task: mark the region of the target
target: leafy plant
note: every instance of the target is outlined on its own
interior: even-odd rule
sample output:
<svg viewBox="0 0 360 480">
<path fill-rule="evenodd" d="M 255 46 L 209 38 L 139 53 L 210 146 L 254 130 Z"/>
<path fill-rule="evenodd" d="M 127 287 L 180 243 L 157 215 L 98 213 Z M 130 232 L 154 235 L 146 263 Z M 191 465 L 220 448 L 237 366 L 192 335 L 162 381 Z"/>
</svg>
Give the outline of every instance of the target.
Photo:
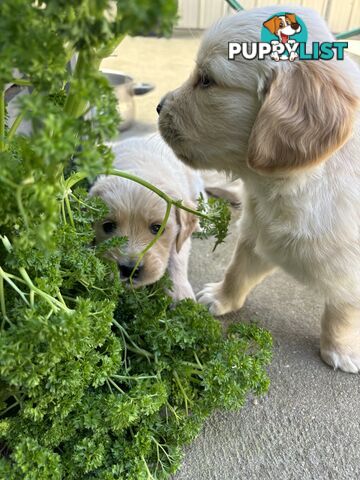
<svg viewBox="0 0 360 480">
<path fill-rule="evenodd" d="M 201 194 L 198 200 L 198 211 L 204 214 L 200 218 L 200 223 L 201 231 L 196 233 L 196 237 L 203 239 L 212 236 L 216 236 L 216 242 L 213 248 L 213 252 L 218 245 L 224 241 L 228 233 L 228 228 L 231 216 L 231 213 L 229 207 L 229 202 L 228 202 L 220 198 L 209 197 L 205 202 L 204 196 Z"/>
<path fill-rule="evenodd" d="M 155 31 L 169 32 L 175 18 L 176 2 L 171 0 L 133 0 L 117 2 L 117 13 L 110 9 L 108 0 L 45 1 L 5 0 L 0 3 L 0 90 L 13 79 L 14 68 L 25 75 L 15 83 L 32 86 L 32 93 L 21 97 L 19 115 L 11 125 L 5 126 L 6 107 L 3 92 L 0 96 L 0 183 L 1 187 L 0 248 L 0 477 L 11 480 L 82 479 L 166 479 L 179 465 L 182 445 L 194 438 L 206 417 L 216 408 L 239 408 L 248 392 L 263 393 L 269 384 L 264 368 L 270 359 L 271 339 L 268 333 L 253 325 L 235 325 L 224 339 L 219 324 L 204 308 L 189 300 L 173 306 L 165 290 L 171 287 L 166 278 L 152 287 L 134 291 L 120 283 L 115 265 L 102 259 L 101 248 L 94 245 L 93 223 L 105 215 L 105 206 L 97 199 L 90 199 L 80 183 L 101 173 L 126 174 L 111 169 L 112 151 L 102 143 L 116 133 L 118 122 L 115 99 L 107 82 L 97 71 L 100 60 L 128 33 Z M 24 117 L 32 123 L 32 133 L 27 136 L 17 134 L 17 129 Z M 65 66 L 76 51 L 78 58 L 74 74 L 70 74 Z M 164 197 L 169 209 L 174 205 L 187 209 L 179 200 Z M 91 108 L 95 113 L 90 120 L 85 115 Z M 120 248 L 125 239 L 117 239 Z"/>
</svg>

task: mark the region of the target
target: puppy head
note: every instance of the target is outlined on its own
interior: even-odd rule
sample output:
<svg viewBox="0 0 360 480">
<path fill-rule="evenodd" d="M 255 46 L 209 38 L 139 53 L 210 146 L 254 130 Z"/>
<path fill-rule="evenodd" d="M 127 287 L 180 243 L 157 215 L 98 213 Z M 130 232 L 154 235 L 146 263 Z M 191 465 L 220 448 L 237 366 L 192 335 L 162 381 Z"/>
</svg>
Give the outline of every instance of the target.
<svg viewBox="0 0 360 480">
<path fill-rule="evenodd" d="M 255 65 L 247 61 L 241 67 L 235 62 L 230 62 L 227 58 L 228 41 L 233 40 L 238 34 L 238 30 L 227 18 L 224 26 L 224 20 L 215 26 L 204 37 L 197 56 L 195 67 L 188 80 L 176 90 L 169 92 L 163 101 L 159 117 L 159 132 L 181 160 L 193 168 L 232 170 L 231 159 L 242 151 L 244 164 L 246 148 L 253 123 L 260 105 L 257 93 L 258 80 Z M 253 31 L 254 41 L 258 38 Z M 246 21 L 242 24 L 245 29 Z M 253 39 L 244 37 L 249 41 Z"/>
<path fill-rule="evenodd" d="M 234 62 L 227 59 L 228 41 L 257 42 L 262 25 L 261 18 L 268 18 L 278 7 L 243 12 L 226 18 L 217 23 L 205 36 L 200 48 L 195 68 L 189 80 L 176 90 L 167 95 L 159 116 L 160 133 L 182 161 L 196 168 L 213 168 L 232 172 L 243 177 L 252 169 L 262 173 L 284 172 L 313 166 L 339 148 L 346 140 L 351 132 L 357 100 L 349 81 L 345 80 L 335 62 L 309 61 L 275 62 L 270 59 L 260 60 L 246 60 L 239 56 Z M 324 41 L 331 40 L 330 34 L 322 19 L 309 9 L 299 13 L 307 25 L 310 41 Z"/>
<path fill-rule="evenodd" d="M 127 237 L 127 245 L 120 250 L 116 248 L 108 250 L 105 256 L 118 264 L 120 278 L 125 281 L 129 280 L 131 274 L 140 254 L 153 239 L 159 229 L 166 212 L 166 202 L 144 187 L 128 180 L 112 176 L 101 176 L 90 191 L 90 195 L 102 198 L 109 208 L 109 214 L 95 225 L 96 240 L 97 244 L 114 236 Z M 154 283 L 163 276 L 167 268 L 170 256 L 175 251 L 179 252 L 184 242 L 194 230 L 196 222 L 193 216 L 177 212 L 173 207 L 165 230 L 157 241 L 143 257 L 137 270 L 133 275 L 133 285 L 137 287 Z"/>
</svg>

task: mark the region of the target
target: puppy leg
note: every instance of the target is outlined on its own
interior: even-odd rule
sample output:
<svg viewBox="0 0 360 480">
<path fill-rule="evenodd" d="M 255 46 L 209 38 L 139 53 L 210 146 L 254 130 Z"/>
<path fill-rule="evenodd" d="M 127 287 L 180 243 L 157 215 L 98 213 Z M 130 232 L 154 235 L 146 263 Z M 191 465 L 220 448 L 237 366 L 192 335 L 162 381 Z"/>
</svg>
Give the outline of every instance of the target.
<svg viewBox="0 0 360 480">
<path fill-rule="evenodd" d="M 352 373 L 356 373 L 360 372 L 360 309 L 350 306 L 338 306 L 326 305 L 322 320 L 321 327 L 320 350 L 322 359 L 328 364 L 336 369 L 338 368 L 346 372 Z"/>
<path fill-rule="evenodd" d="M 189 237 L 183 244 L 180 251 L 177 254 L 175 247 L 174 247 L 170 257 L 168 272 L 173 284 L 173 289 L 170 294 L 176 302 L 186 298 L 196 299 L 191 285 L 188 279 L 188 263 L 191 244 L 191 240 Z"/>
<path fill-rule="evenodd" d="M 257 255 L 254 250 L 254 245 L 244 238 L 240 238 L 235 251 L 231 262 L 227 269 L 223 281 L 216 283 L 207 284 L 203 290 L 198 293 L 198 301 L 203 304 L 208 305 L 210 312 L 216 315 L 221 315 L 241 308 L 249 292 L 269 274 L 274 268 L 274 266 Z"/>
</svg>

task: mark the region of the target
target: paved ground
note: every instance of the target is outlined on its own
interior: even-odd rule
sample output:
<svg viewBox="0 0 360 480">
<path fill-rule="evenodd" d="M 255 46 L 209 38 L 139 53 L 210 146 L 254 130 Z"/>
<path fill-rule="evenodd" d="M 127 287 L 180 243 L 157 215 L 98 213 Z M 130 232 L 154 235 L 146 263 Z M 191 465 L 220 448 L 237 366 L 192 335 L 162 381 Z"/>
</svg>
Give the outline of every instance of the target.
<svg viewBox="0 0 360 480">
<path fill-rule="evenodd" d="M 360 480 L 360 377 L 333 371 L 321 362 L 319 355 L 319 320 L 322 310 L 322 303 L 315 295 L 280 271 L 270 277 L 254 290 L 241 311 L 221 318 L 223 322 L 258 319 L 259 324 L 269 329 L 274 336 L 274 358 L 269 370 L 271 385 L 268 395 L 258 401 L 251 399 L 241 412 L 231 413 L 218 412 L 210 418 L 198 439 L 187 449 L 183 467 L 173 480 Z M 193 64 L 199 40 L 196 36 L 167 39 L 142 38 L 126 39 L 113 56 L 104 62 L 105 67 L 125 71 L 137 80 L 153 82 L 158 87 L 151 94 L 136 98 L 138 120 L 131 130 L 123 134 L 122 138 L 154 131 L 157 118 L 155 107 L 160 97 L 168 90 L 177 86 L 188 76 Z M 194 240 L 190 276 L 196 291 L 206 282 L 220 279 L 234 247 L 235 233 L 215 253 L 211 253 L 212 241 Z"/>
</svg>

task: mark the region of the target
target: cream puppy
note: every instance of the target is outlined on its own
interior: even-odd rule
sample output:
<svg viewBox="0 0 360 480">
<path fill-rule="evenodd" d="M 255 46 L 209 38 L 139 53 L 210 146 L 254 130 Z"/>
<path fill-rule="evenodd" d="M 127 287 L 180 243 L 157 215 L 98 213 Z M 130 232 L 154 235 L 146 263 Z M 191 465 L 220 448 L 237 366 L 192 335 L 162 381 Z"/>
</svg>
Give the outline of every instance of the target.
<svg viewBox="0 0 360 480">
<path fill-rule="evenodd" d="M 117 262 L 121 279 L 127 282 L 142 250 L 151 242 L 158 231 L 166 212 L 166 202 L 150 190 L 132 181 L 116 176 L 100 176 L 90 191 L 90 195 L 100 196 L 109 207 L 109 215 L 95 225 L 96 241 L 100 242 L 115 236 L 125 236 L 128 240 L 125 250 L 113 249 L 107 252 L 107 256 Z M 183 200 L 184 205 L 196 208 L 196 201 L 202 188 L 201 178 L 196 172 L 192 171 L 178 160 L 158 134 L 148 137 L 127 139 L 112 145 L 115 156 L 114 168 L 131 173 L 151 183 L 175 199 Z M 146 253 L 133 276 L 134 287 L 151 284 L 160 279 L 167 269 L 173 284 L 172 297 L 176 300 L 195 297 L 187 276 L 188 260 L 190 249 L 191 235 L 198 225 L 196 217 L 182 210 L 173 208 L 164 232 L 152 248 Z"/>
<path fill-rule="evenodd" d="M 358 67 L 348 59 L 341 61 L 320 61 L 274 62 L 270 59 L 228 61 L 228 42 L 258 41 L 263 22 L 279 10 L 278 6 L 245 11 L 220 20 L 205 36 L 199 51 L 194 71 L 184 84 L 166 96 L 158 106 L 160 132 L 181 160 L 195 168 L 216 168 L 244 180 L 243 214 L 241 219 L 238 245 L 223 280 L 206 286 L 199 295 L 199 301 L 209 306 L 211 312 L 220 315 L 240 308 L 253 287 L 278 266 L 320 293 L 325 299 L 320 345 L 322 359 L 335 368 L 355 373 L 360 371 L 360 133 L 357 91 L 359 91 L 360 77 Z M 309 9 L 292 6 L 288 8 L 303 20 L 307 27 L 310 42 L 335 41 L 320 15 Z"/>
</svg>

